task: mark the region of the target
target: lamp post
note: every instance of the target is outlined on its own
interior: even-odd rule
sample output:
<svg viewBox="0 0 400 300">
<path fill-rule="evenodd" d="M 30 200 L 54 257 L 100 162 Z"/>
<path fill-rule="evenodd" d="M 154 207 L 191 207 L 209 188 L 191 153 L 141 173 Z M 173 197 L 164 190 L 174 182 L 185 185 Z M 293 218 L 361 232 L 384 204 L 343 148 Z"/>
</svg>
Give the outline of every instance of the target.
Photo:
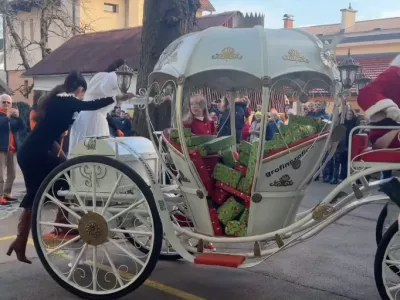
<svg viewBox="0 0 400 300">
<path fill-rule="evenodd" d="M 342 85 L 345 90 L 349 90 L 353 85 L 356 79 L 356 74 L 360 67 L 358 63 L 350 56 L 350 50 L 349 48 L 347 58 L 340 62 L 338 66 L 338 67 L 340 74 L 340 81 Z"/>
<path fill-rule="evenodd" d="M 360 67 L 359 63 L 352 58 L 350 54 L 350 48 L 348 51 L 348 56 L 338 64 L 338 68 L 340 75 L 340 81 L 342 85 L 341 102 L 342 109 L 342 113 L 340 119 L 341 128 L 337 130 L 338 134 L 336 136 L 339 141 L 345 133 L 345 129 L 343 126 L 344 121 L 347 110 L 347 102 L 351 87 L 352 87 L 356 80 L 357 73 Z"/>
<path fill-rule="evenodd" d="M 134 72 L 134 70 L 127 65 L 125 61 L 125 63 L 119 67 L 116 71 L 117 77 L 118 86 L 121 91 L 121 92 L 125 94 L 129 90 Z"/>
<path fill-rule="evenodd" d="M 363 71 L 361 67 L 360 70 L 361 71 L 357 74 L 355 82 L 356 84 L 357 90 L 357 94 L 358 94 L 360 90 L 364 88 L 372 79 L 367 76 L 366 75 Z"/>
</svg>

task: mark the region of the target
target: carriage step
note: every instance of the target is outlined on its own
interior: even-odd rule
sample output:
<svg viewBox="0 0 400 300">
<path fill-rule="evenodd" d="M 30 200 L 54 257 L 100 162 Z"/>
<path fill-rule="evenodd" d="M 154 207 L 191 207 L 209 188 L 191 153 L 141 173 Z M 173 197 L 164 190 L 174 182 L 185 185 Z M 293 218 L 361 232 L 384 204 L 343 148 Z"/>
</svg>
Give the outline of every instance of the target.
<svg viewBox="0 0 400 300">
<path fill-rule="evenodd" d="M 220 266 L 227 267 L 236 268 L 244 262 L 246 258 L 244 256 L 236 255 L 223 254 L 207 253 L 203 253 L 195 258 L 194 263 L 200 265 L 205 265 Z"/>
</svg>

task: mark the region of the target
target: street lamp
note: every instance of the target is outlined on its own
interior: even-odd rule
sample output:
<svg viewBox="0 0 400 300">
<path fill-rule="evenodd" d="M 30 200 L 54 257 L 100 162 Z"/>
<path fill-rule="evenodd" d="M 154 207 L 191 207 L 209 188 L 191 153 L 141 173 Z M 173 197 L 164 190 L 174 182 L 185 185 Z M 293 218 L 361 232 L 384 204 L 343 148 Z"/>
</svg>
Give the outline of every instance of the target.
<svg viewBox="0 0 400 300">
<path fill-rule="evenodd" d="M 340 74 L 340 80 L 344 89 L 348 89 L 347 90 L 351 88 L 355 81 L 357 72 L 360 66 L 359 65 L 350 55 L 350 50 L 349 48 L 347 58 L 340 62 L 338 66 L 338 67 Z"/>
<path fill-rule="evenodd" d="M 367 76 L 363 71 L 361 67 L 360 69 L 360 72 L 357 74 L 355 82 L 356 84 L 357 90 L 357 94 L 358 94 L 360 90 L 364 88 L 372 79 Z"/>
<path fill-rule="evenodd" d="M 127 93 L 131 84 L 132 79 L 134 72 L 134 70 L 127 65 L 125 61 L 125 63 L 119 67 L 116 71 L 117 77 L 118 86 L 122 93 Z"/>
</svg>

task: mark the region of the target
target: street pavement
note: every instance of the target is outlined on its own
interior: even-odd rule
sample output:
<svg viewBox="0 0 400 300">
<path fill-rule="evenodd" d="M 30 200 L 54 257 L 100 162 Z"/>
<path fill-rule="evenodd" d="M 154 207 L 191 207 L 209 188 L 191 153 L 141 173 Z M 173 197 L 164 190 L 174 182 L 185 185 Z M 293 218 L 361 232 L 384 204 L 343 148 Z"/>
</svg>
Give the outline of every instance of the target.
<svg viewBox="0 0 400 300">
<path fill-rule="evenodd" d="M 184 261 L 167 262 L 160 260 L 149 281 L 133 293 L 121 299 L 167 299 L 206 300 L 239 299 L 284 300 L 343 300 L 347 299 L 368 300 L 380 299 L 376 289 L 373 274 L 373 265 L 376 246 L 374 241 L 376 220 L 383 205 L 370 205 L 359 208 L 328 227 L 313 239 L 277 254 L 252 269 L 241 270 L 215 267 L 197 266 Z M 32 245 L 28 246 L 27 255 L 33 259 L 33 265 L 27 265 L 17 262 L 14 256 L 10 258 L 5 255 L 8 246 L 16 232 L 16 226 L 19 213 L 15 212 L 12 216 L 0 221 L 0 300 L 52 300 L 59 299 L 68 300 L 77 299 L 55 283 L 45 270 L 38 260 Z M 311 186 L 301 209 L 313 206 L 322 200 L 332 186 L 317 182 Z M 20 174 L 15 183 L 15 192 L 20 192 L 24 189 Z"/>
</svg>

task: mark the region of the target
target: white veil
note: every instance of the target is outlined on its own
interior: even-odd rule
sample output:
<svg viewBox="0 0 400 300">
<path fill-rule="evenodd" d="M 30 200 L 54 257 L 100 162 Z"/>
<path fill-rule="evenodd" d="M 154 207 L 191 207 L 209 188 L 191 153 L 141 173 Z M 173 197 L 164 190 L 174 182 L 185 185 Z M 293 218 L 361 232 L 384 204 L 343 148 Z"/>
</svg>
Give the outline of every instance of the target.
<svg viewBox="0 0 400 300">
<path fill-rule="evenodd" d="M 69 149 L 68 153 L 70 154 L 72 149 L 86 137 L 93 136 L 109 136 L 110 134 L 108 123 L 106 119 L 107 113 L 111 111 L 115 104 L 115 103 L 96 111 L 83 111 L 79 113 L 71 128 L 69 143 Z M 99 72 L 89 81 L 87 90 L 84 97 L 83 101 L 90 101 L 107 97 L 113 97 L 118 95 L 119 91 L 116 72 L 106 73 L 108 72 Z"/>
</svg>

